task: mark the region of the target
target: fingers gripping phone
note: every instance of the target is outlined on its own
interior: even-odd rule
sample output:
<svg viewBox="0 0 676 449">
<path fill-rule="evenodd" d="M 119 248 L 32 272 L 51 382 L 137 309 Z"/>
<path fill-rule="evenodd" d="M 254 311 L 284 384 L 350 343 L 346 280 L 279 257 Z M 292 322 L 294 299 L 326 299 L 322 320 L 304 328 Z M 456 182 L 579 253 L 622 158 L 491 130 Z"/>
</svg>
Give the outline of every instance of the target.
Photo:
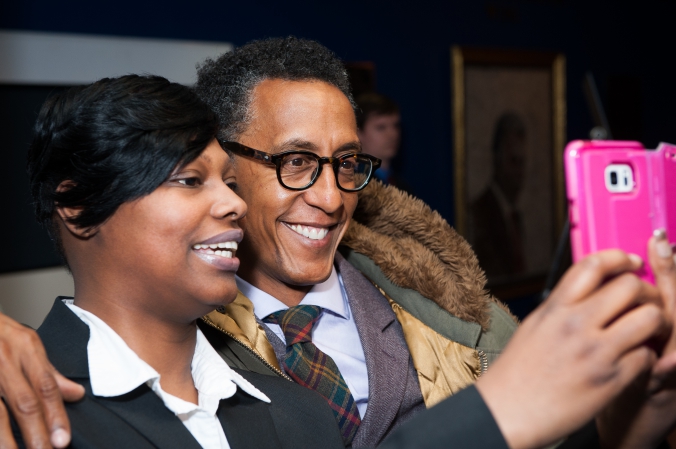
<svg viewBox="0 0 676 449">
<path fill-rule="evenodd" d="M 573 259 L 576 262 L 591 253 L 605 249 L 618 248 L 638 255 L 647 261 L 647 242 L 655 229 L 665 229 L 672 246 L 676 240 L 676 146 L 662 143 L 654 150 L 646 150 L 639 142 L 625 141 L 573 141 L 567 145 L 564 156 Z M 644 281 L 655 282 L 647 262 L 638 274 Z"/>
</svg>

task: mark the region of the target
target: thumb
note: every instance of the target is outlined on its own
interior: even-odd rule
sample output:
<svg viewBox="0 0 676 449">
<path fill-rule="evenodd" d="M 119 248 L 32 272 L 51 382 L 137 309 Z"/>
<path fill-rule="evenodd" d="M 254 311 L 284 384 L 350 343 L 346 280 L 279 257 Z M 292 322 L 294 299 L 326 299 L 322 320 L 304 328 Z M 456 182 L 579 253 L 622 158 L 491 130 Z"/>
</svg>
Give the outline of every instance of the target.
<svg viewBox="0 0 676 449">
<path fill-rule="evenodd" d="M 649 393 L 654 393 L 674 383 L 674 378 L 676 378 L 676 351 L 672 351 L 662 356 L 653 366 L 652 373 L 648 387 Z"/>
<path fill-rule="evenodd" d="M 72 402 L 80 400 L 84 396 L 85 390 L 83 386 L 79 384 L 68 379 L 59 373 L 55 371 L 54 376 L 63 398 L 67 402 Z"/>
<path fill-rule="evenodd" d="M 664 230 L 656 230 L 654 235 L 650 240 L 648 245 L 649 259 L 655 278 L 655 282 L 661 294 L 665 311 L 668 315 L 672 316 L 676 311 L 676 267 L 671 246 Z"/>
</svg>

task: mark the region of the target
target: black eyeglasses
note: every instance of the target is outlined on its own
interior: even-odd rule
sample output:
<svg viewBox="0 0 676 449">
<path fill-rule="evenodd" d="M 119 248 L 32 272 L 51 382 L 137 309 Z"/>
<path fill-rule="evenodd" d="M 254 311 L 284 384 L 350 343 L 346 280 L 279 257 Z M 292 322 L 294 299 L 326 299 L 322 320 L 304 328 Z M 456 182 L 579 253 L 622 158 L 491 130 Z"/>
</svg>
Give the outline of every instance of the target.
<svg viewBox="0 0 676 449">
<path fill-rule="evenodd" d="M 337 157 L 320 157 L 314 153 L 307 151 L 287 151 L 275 154 L 271 154 L 248 147 L 236 142 L 228 141 L 218 141 L 223 148 L 239 155 L 250 157 L 275 166 L 278 180 L 283 187 L 292 190 L 303 190 L 312 186 L 321 174 L 323 165 L 328 163 L 332 165 L 338 189 L 348 192 L 355 192 L 364 188 L 370 181 L 374 171 L 381 165 L 381 160 L 371 155 L 358 153 L 350 153 Z"/>
</svg>

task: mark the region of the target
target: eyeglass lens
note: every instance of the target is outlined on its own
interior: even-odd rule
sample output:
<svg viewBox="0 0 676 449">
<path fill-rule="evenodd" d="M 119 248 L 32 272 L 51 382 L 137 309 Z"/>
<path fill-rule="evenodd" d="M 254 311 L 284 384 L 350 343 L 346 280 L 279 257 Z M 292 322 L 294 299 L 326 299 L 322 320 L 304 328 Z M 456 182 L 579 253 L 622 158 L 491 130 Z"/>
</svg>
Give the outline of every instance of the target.
<svg viewBox="0 0 676 449">
<path fill-rule="evenodd" d="M 283 184 L 290 188 L 302 188 L 310 184 L 315 178 L 319 169 L 319 162 L 317 158 L 307 154 L 297 153 L 292 153 L 287 155 L 281 160 L 280 169 L 280 176 Z M 336 176 L 338 184 L 344 189 L 349 190 L 357 190 L 364 186 L 368 180 L 372 170 L 372 163 L 368 158 L 355 154 L 340 159 L 338 165 Z"/>
</svg>

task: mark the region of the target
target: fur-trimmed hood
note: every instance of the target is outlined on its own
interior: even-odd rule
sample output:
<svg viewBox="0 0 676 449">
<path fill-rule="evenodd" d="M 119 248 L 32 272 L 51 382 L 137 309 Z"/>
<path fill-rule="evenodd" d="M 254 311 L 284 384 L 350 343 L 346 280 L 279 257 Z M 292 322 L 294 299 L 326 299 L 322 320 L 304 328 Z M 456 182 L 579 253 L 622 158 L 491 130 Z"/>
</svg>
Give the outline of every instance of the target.
<svg viewBox="0 0 676 449">
<path fill-rule="evenodd" d="M 490 303 L 496 300 L 485 290 L 486 278 L 470 245 L 442 217 L 423 202 L 391 186 L 386 186 L 378 181 L 372 181 L 359 195 L 359 202 L 351 223 L 343 238 L 341 243 L 370 258 L 384 273 L 390 281 L 400 287 L 415 290 L 455 316 L 463 320 L 480 324 L 485 331 L 490 325 Z"/>
</svg>

